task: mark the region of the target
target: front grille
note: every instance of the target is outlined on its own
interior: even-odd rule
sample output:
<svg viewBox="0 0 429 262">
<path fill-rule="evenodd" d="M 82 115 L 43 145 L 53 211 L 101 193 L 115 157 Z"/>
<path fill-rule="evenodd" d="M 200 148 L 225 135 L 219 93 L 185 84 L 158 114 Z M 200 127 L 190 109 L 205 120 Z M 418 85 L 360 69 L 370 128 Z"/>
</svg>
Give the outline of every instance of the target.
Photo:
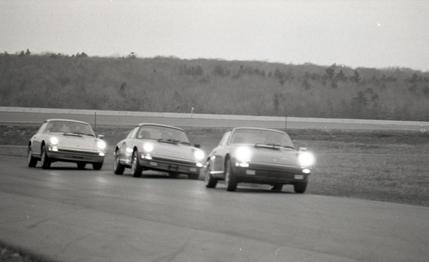
<svg viewBox="0 0 429 262">
<path fill-rule="evenodd" d="M 184 161 L 182 160 L 168 159 L 156 157 L 153 157 L 152 160 L 157 162 L 160 163 L 169 165 L 173 164 L 176 165 L 185 166 L 194 167 L 195 165 L 195 163 L 194 162 Z"/>
<path fill-rule="evenodd" d="M 58 149 L 58 151 L 56 152 L 63 153 L 73 155 L 86 156 L 90 157 L 97 156 L 100 154 L 97 152 L 92 152 L 82 151 L 72 150 Z"/>
</svg>

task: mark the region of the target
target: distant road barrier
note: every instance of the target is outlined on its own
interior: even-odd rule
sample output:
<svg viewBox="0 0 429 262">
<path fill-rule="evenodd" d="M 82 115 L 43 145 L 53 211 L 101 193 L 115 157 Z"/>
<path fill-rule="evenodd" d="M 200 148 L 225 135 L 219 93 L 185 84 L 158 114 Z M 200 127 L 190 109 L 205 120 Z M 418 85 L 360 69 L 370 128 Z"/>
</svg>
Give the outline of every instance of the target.
<svg viewBox="0 0 429 262">
<path fill-rule="evenodd" d="M 0 107 L 0 123 L 5 124 L 39 124 L 46 119 L 53 118 L 65 118 L 85 121 L 98 126 L 133 126 L 141 122 L 166 124 L 185 127 L 225 127 L 248 126 L 274 128 L 309 129 L 334 129 L 357 130 L 400 130 L 419 131 L 424 132 L 429 131 L 429 122 L 417 121 L 370 120 L 360 119 L 341 119 L 319 118 L 283 117 L 241 115 L 178 113 L 154 112 L 122 111 L 69 109 L 45 108 L 10 107 Z"/>
</svg>

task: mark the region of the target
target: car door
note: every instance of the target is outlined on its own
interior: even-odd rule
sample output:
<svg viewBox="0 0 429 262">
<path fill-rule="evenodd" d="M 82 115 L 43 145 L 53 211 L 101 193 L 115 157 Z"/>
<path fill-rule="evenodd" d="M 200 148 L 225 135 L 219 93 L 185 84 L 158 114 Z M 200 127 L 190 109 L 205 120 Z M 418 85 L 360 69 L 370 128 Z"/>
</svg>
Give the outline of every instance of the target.
<svg viewBox="0 0 429 262">
<path fill-rule="evenodd" d="M 132 129 L 127 136 L 127 137 L 118 143 L 119 153 L 119 158 L 125 160 L 125 159 L 130 160 L 131 158 L 131 153 L 127 152 L 127 149 L 128 147 L 133 148 L 132 142 L 139 127 L 136 127 Z"/>
<path fill-rule="evenodd" d="M 227 131 L 224 135 L 216 148 L 213 149 L 210 155 L 210 159 L 213 173 L 215 173 L 220 174 L 224 172 L 224 167 L 225 157 L 228 151 L 227 148 L 228 141 L 231 134 L 231 131 Z"/>
<path fill-rule="evenodd" d="M 30 140 L 31 142 L 31 149 L 34 155 L 40 155 L 41 143 L 43 139 L 43 133 L 46 128 L 47 122 L 44 122 L 38 130 L 33 136 Z"/>
</svg>

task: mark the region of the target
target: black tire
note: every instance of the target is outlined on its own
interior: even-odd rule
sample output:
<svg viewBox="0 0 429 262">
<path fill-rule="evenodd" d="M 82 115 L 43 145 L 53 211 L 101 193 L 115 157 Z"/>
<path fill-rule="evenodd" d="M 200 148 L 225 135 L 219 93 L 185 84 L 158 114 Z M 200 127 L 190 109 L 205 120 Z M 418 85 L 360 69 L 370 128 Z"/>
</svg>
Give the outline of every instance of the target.
<svg viewBox="0 0 429 262">
<path fill-rule="evenodd" d="M 217 184 L 217 179 L 214 178 L 210 173 L 210 165 L 208 165 L 206 169 L 205 175 L 205 179 L 204 179 L 206 187 L 207 188 L 215 188 Z"/>
<path fill-rule="evenodd" d="M 143 169 L 138 160 L 138 151 L 136 150 L 135 149 L 132 156 L 131 165 L 131 172 L 134 177 L 141 177 Z"/>
<path fill-rule="evenodd" d="M 226 190 L 229 191 L 235 191 L 237 187 L 237 179 L 232 170 L 231 163 L 230 159 L 227 159 L 225 163 L 225 180 Z"/>
<path fill-rule="evenodd" d="M 299 182 L 294 184 L 294 189 L 295 193 L 301 194 L 305 193 L 307 186 L 308 182 Z"/>
<path fill-rule="evenodd" d="M 96 163 L 92 163 L 93 169 L 96 170 L 101 170 L 102 166 L 103 166 L 103 162 L 100 162 Z"/>
<path fill-rule="evenodd" d="M 281 192 L 283 187 L 283 184 L 274 184 L 271 189 L 273 192 Z"/>
<path fill-rule="evenodd" d="M 37 158 L 35 158 L 32 154 L 31 146 L 28 147 L 27 157 L 27 161 L 28 167 L 32 168 L 36 167 L 37 163 Z"/>
<path fill-rule="evenodd" d="M 113 166 L 113 170 L 114 174 L 118 175 L 122 175 L 124 173 L 125 167 L 125 166 L 120 163 L 119 156 L 118 152 L 115 152 Z"/>
<path fill-rule="evenodd" d="M 79 170 L 81 170 L 85 169 L 86 163 L 84 162 L 77 162 L 77 166 Z"/>
<path fill-rule="evenodd" d="M 40 160 L 41 158 L 41 164 L 43 169 L 49 169 L 51 164 L 51 161 L 47 154 L 46 146 L 44 144 L 41 149 L 41 155 Z"/>
<path fill-rule="evenodd" d="M 199 178 L 199 173 L 195 173 L 197 174 L 190 174 L 189 173 L 188 178 L 194 180 L 198 180 Z"/>
</svg>

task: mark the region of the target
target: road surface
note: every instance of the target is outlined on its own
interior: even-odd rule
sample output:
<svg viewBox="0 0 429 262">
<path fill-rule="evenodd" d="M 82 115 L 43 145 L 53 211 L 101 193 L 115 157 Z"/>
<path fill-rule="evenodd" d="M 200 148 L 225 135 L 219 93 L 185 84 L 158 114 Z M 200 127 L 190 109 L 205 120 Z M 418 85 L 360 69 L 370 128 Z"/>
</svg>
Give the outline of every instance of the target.
<svg viewBox="0 0 429 262">
<path fill-rule="evenodd" d="M 281 193 L 274 193 L 257 188 L 241 188 L 236 192 L 225 192 L 223 184 L 215 189 L 206 189 L 201 181 L 165 178 L 153 174 L 140 178 L 135 178 L 129 175 L 117 176 L 112 174 L 109 163 L 101 171 L 77 170 L 73 164 L 55 164 L 52 170 L 30 169 L 26 167 L 24 158 L 0 156 L 0 240 L 55 260 L 66 261 L 271 261 L 429 261 L 429 208 L 408 205 L 306 194 L 302 195 L 292 194 L 290 188 Z"/>
<path fill-rule="evenodd" d="M 1 107 L 0 108 L 0 123 L 5 124 L 33 124 L 38 125 L 47 118 L 69 118 L 88 122 L 94 125 L 109 126 L 134 126 L 141 122 L 158 123 L 186 127 L 227 127 L 248 126 L 272 128 L 313 129 L 333 129 L 356 130 L 391 130 L 414 131 L 425 132 L 429 131 L 429 122 L 417 121 L 368 120 L 358 119 L 339 119 L 317 118 L 282 117 L 237 115 L 203 114 L 168 113 L 152 112 L 122 111 L 96 110 L 62 109 L 46 108 L 2 107 Z"/>
</svg>

